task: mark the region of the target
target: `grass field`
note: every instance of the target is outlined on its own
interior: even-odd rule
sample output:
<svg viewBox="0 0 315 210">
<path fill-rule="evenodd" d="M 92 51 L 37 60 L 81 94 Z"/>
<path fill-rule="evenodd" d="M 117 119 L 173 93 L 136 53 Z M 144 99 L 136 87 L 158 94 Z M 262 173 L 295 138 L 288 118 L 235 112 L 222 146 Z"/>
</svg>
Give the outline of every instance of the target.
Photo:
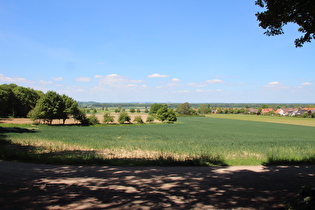
<svg viewBox="0 0 315 210">
<path fill-rule="evenodd" d="M 79 126 L 45 126 L 31 127 L 27 124 L 21 128 L 2 128 L 4 134 L 3 139 L 11 144 L 4 144 L 7 149 L 21 147 L 26 148 L 28 152 L 37 155 L 38 161 L 46 157 L 53 158 L 76 158 L 80 160 L 92 158 L 99 160 L 106 160 L 104 164 L 125 164 L 128 159 L 129 163 L 150 164 L 158 164 L 161 160 L 161 165 L 170 163 L 174 164 L 211 165 L 251 165 L 293 163 L 315 163 L 315 127 L 307 126 L 241 120 L 204 117 L 180 117 L 178 123 L 172 124 L 102 126 L 83 127 Z M 2 151 L 2 155 L 5 159 L 9 154 Z M 145 160 L 154 161 L 149 163 Z"/>
<path fill-rule="evenodd" d="M 228 114 L 218 114 L 214 115 L 212 114 L 207 116 L 212 118 L 229 119 L 242 120 L 251 121 L 264 122 L 277 123 L 286 124 L 299 125 L 310 126 L 315 127 L 315 119 L 309 118 L 287 117 L 289 116 L 267 116 L 259 115 L 261 116 L 253 115 L 248 115 Z"/>
</svg>

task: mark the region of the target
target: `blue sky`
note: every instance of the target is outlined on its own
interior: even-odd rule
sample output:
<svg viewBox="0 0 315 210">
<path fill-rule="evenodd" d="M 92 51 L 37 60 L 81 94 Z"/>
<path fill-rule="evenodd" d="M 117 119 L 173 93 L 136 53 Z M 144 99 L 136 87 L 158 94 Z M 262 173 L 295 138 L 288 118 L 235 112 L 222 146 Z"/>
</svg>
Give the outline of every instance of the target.
<svg viewBox="0 0 315 210">
<path fill-rule="evenodd" d="M 275 37 L 268 37 L 263 34 L 264 30 L 259 27 L 254 13 L 262 10 L 251 1 L 173 0 L 97 0 L 90 1 L 31 0 L 1 0 L 0 5 L 0 84 L 11 83 L 44 91 L 51 90 L 68 95 L 79 101 L 118 102 L 141 102 L 240 103 L 315 103 L 315 68 L 314 63 L 315 47 L 314 43 L 306 43 L 303 48 L 295 48 L 294 39 L 300 36 L 295 25 L 289 25 L 284 28 L 286 34 Z"/>
</svg>

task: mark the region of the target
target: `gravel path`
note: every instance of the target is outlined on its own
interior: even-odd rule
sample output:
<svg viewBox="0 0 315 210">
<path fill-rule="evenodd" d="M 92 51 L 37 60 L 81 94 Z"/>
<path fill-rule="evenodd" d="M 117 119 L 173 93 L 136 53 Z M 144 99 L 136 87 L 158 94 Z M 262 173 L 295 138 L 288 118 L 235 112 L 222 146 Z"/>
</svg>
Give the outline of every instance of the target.
<svg viewBox="0 0 315 210">
<path fill-rule="evenodd" d="M 212 167 L 118 167 L 96 166 L 63 166 L 0 161 L 0 203 L 1 209 L 271 209 L 281 207 L 285 201 L 293 198 L 303 185 L 315 185 L 315 166 L 284 166 L 280 167 L 258 166 Z"/>
</svg>

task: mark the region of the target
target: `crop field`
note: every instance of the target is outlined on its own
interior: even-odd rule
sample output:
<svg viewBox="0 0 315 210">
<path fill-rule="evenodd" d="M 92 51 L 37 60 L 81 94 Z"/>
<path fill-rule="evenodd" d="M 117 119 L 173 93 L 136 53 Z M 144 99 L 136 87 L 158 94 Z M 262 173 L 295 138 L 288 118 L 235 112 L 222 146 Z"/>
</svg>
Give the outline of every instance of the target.
<svg viewBox="0 0 315 210">
<path fill-rule="evenodd" d="M 247 165 L 301 163 L 315 163 L 315 128 L 310 126 L 292 125 L 286 124 L 215 118 L 209 117 L 180 117 L 177 123 L 171 124 L 121 125 L 92 126 L 88 127 L 80 126 L 39 126 L 21 125 L 20 129 L 13 126 L 2 128 L 5 132 L 5 139 L 11 142 L 11 149 L 16 144 L 27 148 L 35 154 L 43 154 L 39 158 L 49 155 L 77 156 L 82 155 L 95 157 L 108 160 L 152 160 L 156 161 L 169 160 L 182 162 L 188 160 L 196 165 Z M 115 161 L 108 164 L 120 164 Z"/>
<path fill-rule="evenodd" d="M 228 119 L 243 120 L 250 121 L 265 122 L 276 123 L 287 124 L 298 125 L 311 126 L 315 127 L 315 119 L 309 118 L 287 117 L 289 116 L 265 116 L 261 115 L 259 116 L 255 115 L 227 114 L 215 114 L 209 115 L 208 116 L 212 118 Z"/>
</svg>

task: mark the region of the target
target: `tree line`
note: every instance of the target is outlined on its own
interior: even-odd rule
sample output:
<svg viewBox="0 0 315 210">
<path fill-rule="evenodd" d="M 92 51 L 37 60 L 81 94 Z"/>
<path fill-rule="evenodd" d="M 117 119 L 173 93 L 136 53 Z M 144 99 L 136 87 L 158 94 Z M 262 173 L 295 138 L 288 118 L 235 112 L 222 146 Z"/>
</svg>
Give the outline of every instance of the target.
<svg viewBox="0 0 315 210">
<path fill-rule="evenodd" d="M 53 91 L 48 91 L 47 93 L 29 88 L 24 87 L 13 84 L 4 84 L 0 86 L 0 116 L 9 117 L 28 117 L 34 120 L 38 120 L 51 125 L 53 120 L 56 119 L 62 120 L 63 124 L 71 117 L 83 123 L 88 123 L 88 119 L 85 114 L 83 110 L 80 109 L 78 104 L 75 100 L 70 97 L 66 95 L 61 95 Z"/>
</svg>

